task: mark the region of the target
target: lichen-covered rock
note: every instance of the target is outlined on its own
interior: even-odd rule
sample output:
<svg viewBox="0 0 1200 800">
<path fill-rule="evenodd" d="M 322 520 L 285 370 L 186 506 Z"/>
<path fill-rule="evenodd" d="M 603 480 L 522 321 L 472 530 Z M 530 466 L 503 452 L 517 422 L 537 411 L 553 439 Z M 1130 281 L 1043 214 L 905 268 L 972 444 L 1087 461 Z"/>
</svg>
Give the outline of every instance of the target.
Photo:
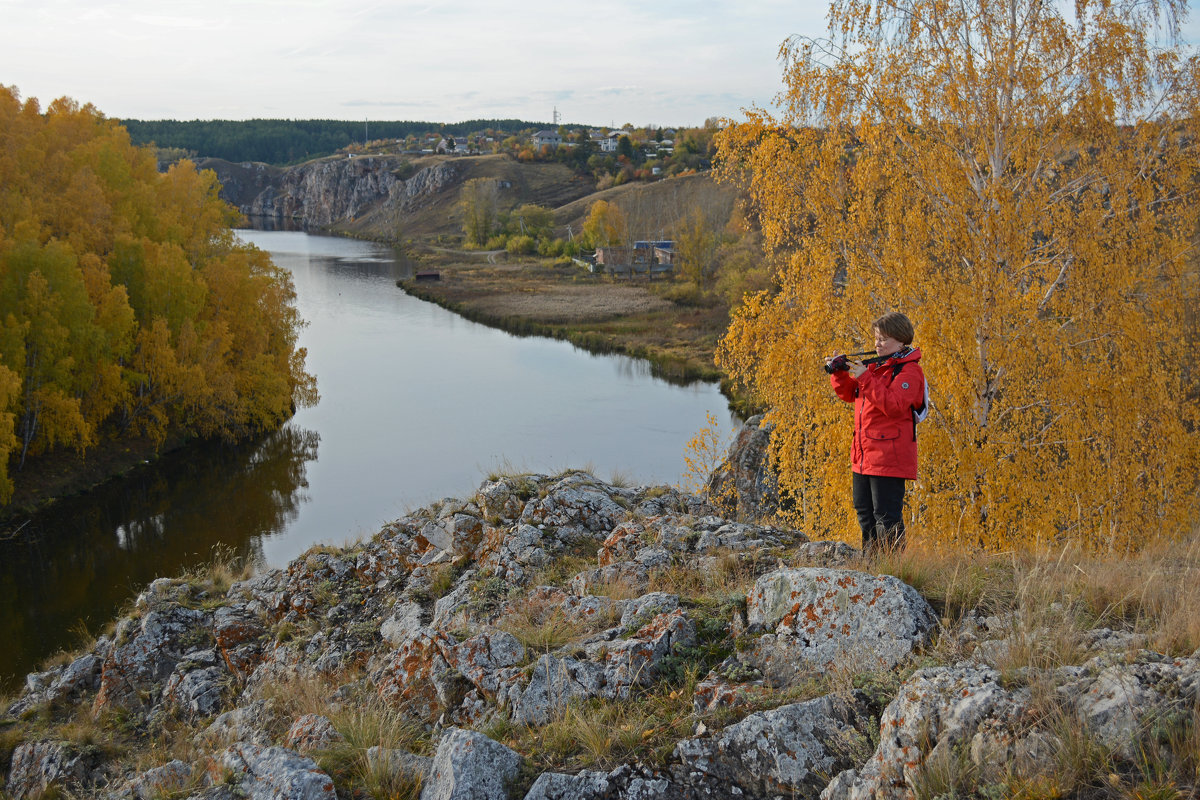
<svg viewBox="0 0 1200 800">
<path fill-rule="evenodd" d="M 796 548 L 796 559 L 808 564 L 829 567 L 839 567 L 860 556 L 861 551 L 841 541 L 813 541 L 802 544 Z"/>
<path fill-rule="evenodd" d="M 278 714 L 272 705 L 263 699 L 257 699 L 248 704 L 223 713 L 214 718 L 207 728 L 200 731 L 196 737 L 197 742 L 211 746 L 228 745 L 239 742 L 266 746 L 275 743 L 271 731 L 279 726 Z"/>
<path fill-rule="evenodd" d="M 162 702 L 166 707 L 179 710 L 186 718 L 208 717 L 218 713 L 223 707 L 228 685 L 228 674 L 221 668 L 211 664 L 216 654 L 207 650 L 209 665 L 204 665 L 203 661 L 193 662 L 182 662 L 165 684 L 162 695 Z"/>
<path fill-rule="evenodd" d="M 454 728 L 443 735 L 432 763 L 430 773 L 420 795 L 421 800 L 507 800 L 507 783 L 516 777 L 522 760 L 519 754 L 477 732 Z"/>
<path fill-rule="evenodd" d="M 295 752 L 281 747 L 262 747 L 250 744 L 235 744 L 222 754 L 221 763 L 227 769 L 232 771 L 237 788 L 250 800 L 336 800 L 334 785 L 330 777 L 318 768 L 314 761 Z"/>
<path fill-rule="evenodd" d="M 526 657 L 526 649 L 514 635 L 500 631 L 486 631 L 468 639 L 449 649 L 446 655 L 449 668 L 455 670 L 487 696 L 494 696 L 499 692 L 506 677 L 506 669 L 522 664 Z"/>
<path fill-rule="evenodd" d="M 587 473 L 574 472 L 550 486 L 545 497 L 529 500 L 522 512 L 519 522 L 530 525 L 544 525 L 557 531 L 559 536 L 595 538 L 598 533 L 606 534 L 623 520 L 627 513 L 624 507 L 615 501 L 614 497 L 625 498 L 626 492 L 603 484 Z"/>
<path fill-rule="evenodd" d="M 669 613 L 661 613 L 651 619 L 627 639 L 617 641 L 598 636 L 583 647 L 587 659 L 546 654 L 537 661 L 525 687 L 509 686 L 497 693 L 502 701 L 511 705 L 514 720 L 526 724 L 543 724 L 572 701 L 598 697 L 609 699 L 626 699 L 633 687 L 651 684 L 657 676 L 661 662 L 677 648 L 695 645 L 695 627 L 677 607 Z"/>
<path fill-rule="evenodd" d="M 582 571 L 574 576 L 569 583 L 569 590 L 574 594 L 582 596 L 595 593 L 600 589 L 607 587 L 622 586 L 631 591 L 642 593 L 649 587 L 650 571 L 647 566 L 635 561 L 624 561 Z"/>
<path fill-rule="evenodd" d="M 284 746 L 303 754 L 311 751 L 325 749 L 344 741 L 344 737 L 336 729 L 327 716 L 316 714 L 305 714 L 298 718 L 289 729 L 284 741 Z"/>
<path fill-rule="evenodd" d="M 674 783 L 688 788 L 693 797 L 769 797 L 778 796 L 815 798 L 826 785 L 828 775 L 835 774 L 860 762 L 870 750 L 869 730 L 872 721 L 866 699 L 857 693 L 845 696 L 831 695 L 754 714 L 710 737 L 682 740 L 675 748 L 671 770 Z"/>
<path fill-rule="evenodd" d="M 399 647 L 414 636 L 424 625 L 424 613 L 420 605 L 413 603 L 405 603 L 396 607 L 391 615 L 380 627 L 380 634 L 383 640 L 393 647 Z"/>
<path fill-rule="evenodd" d="M 732 522 L 722 524 L 714 529 L 703 531 L 695 543 L 694 548 L 696 552 L 711 552 L 718 549 L 737 550 L 747 550 L 771 545 L 788 544 L 795 544 L 808 541 L 800 532 L 786 532 L 776 528 L 752 524 Z"/>
<path fill-rule="evenodd" d="M 1200 705 L 1200 659 L 1172 659 L 1142 650 L 1137 661 L 1130 663 L 1117 654 L 1098 656 L 1079 668 L 1066 668 L 1061 672 L 1070 678 L 1058 690 L 1060 695 L 1070 700 L 1080 723 L 1090 731 L 1098 743 L 1125 759 L 1134 759 L 1140 746 L 1140 735 L 1151 728 L 1153 723 L 1170 724 L 1170 720 L 1182 721 Z"/>
<path fill-rule="evenodd" d="M 786 683 L 788 678 L 807 668 L 826 669 L 839 665 L 854 667 L 856 671 L 891 668 L 907 658 L 914 648 L 926 641 L 937 620 L 928 603 L 913 588 L 891 576 L 822 568 L 780 569 L 760 577 L 747 597 L 747 621 L 751 629 L 773 632 L 758 639 L 745 660 L 761 669 L 772 680 Z"/>
<path fill-rule="evenodd" d="M 127 788 L 128 795 L 136 800 L 156 800 L 160 798 L 176 796 L 186 788 L 193 778 L 191 767 L 182 761 L 174 760 L 160 766 L 149 769 L 132 780 Z"/>
<path fill-rule="evenodd" d="M 866 764 L 851 776 L 840 776 L 821 795 L 822 800 L 902 799 L 907 796 L 918 777 L 920 768 L 936 752 L 952 752 L 967 745 L 983 720 L 996 714 L 997 709 L 1008 709 L 1015 715 L 1020 704 L 1000 685 L 1000 674 L 993 669 L 974 667 L 949 668 L 933 667 L 916 671 L 884 711 L 880 723 L 880 743 Z"/>
<path fill-rule="evenodd" d="M 610 782 L 606 773 L 586 770 L 577 774 L 571 775 L 549 772 L 541 774 L 524 797 L 524 800 L 604 800 L 609 797 Z"/>
<path fill-rule="evenodd" d="M 697 684 L 693 694 L 693 707 L 697 713 L 703 713 L 726 707 L 734 707 L 761 702 L 776 694 L 777 690 L 767 686 L 760 670 L 748 664 L 743 663 L 737 656 L 731 656 L 713 669 Z"/>
<path fill-rule="evenodd" d="M 635 630 L 642 627 L 659 615 L 673 612 L 680 607 L 680 600 L 677 595 L 660 592 L 650 593 L 629 601 L 625 605 L 619 624 L 620 628 L 627 631 Z"/>
<path fill-rule="evenodd" d="M 147 604 L 153 607 L 139 620 L 127 618 L 118 625 L 113 649 L 103 664 L 99 690 L 94 703 L 94 713 L 109 707 L 123 707 L 143 711 L 142 692 L 160 694 L 162 684 L 171 674 L 184 653 L 193 649 L 190 643 L 210 636 L 212 615 L 201 610 L 156 602 Z M 159 580 L 151 585 L 159 587 L 157 591 L 144 593 L 161 597 L 162 587 Z"/>
<path fill-rule="evenodd" d="M 485 481 L 475 493 L 485 519 L 492 519 L 497 524 L 512 524 L 520 515 L 527 501 L 537 493 L 539 484 L 548 480 L 544 475 L 528 475 L 526 476 L 506 476 L 493 481 Z"/>
<path fill-rule="evenodd" d="M 530 675 L 528 684 L 511 698 L 513 720 L 521 724 L 538 725 L 549 721 L 554 713 L 566 707 L 570 702 L 604 695 L 606 688 L 604 666 L 591 661 L 571 658 L 557 658 L 546 653 L 538 659 Z"/>
<path fill-rule="evenodd" d="M 240 678 L 246 678 L 262 659 L 261 641 L 266 635 L 266 629 L 258 615 L 252 612 L 244 605 L 222 606 L 213 612 L 213 634 L 217 648 L 230 672 Z"/>
<path fill-rule="evenodd" d="M 453 648 L 454 644 L 446 633 L 434 628 L 423 628 L 394 652 L 387 661 L 372 677 L 380 696 L 389 702 L 402 704 L 422 718 L 434 719 L 442 705 L 433 681 L 434 677 L 449 670 L 449 665 L 444 654 Z"/>
<path fill-rule="evenodd" d="M 20 745 L 14 751 L 5 791 L 15 800 L 41 796 L 50 786 L 54 785 L 70 790 L 77 790 L 88 776 L 89 768 L 84 759 L 71 744 L 60 742 L 37 741 Z"/>
<path fill-rule="evenodd" d="M 527 524 L 518 524 L 513 530 L 493 529 L 485 537 L 479 561 L 481 566 L 492 571 L 502 579 L 516 585 L 527 583 L 537 569 L 545 565 L 549 559 L 548 550 L 555 550 L 555 545 L 539 527 Z"/>
</svg>

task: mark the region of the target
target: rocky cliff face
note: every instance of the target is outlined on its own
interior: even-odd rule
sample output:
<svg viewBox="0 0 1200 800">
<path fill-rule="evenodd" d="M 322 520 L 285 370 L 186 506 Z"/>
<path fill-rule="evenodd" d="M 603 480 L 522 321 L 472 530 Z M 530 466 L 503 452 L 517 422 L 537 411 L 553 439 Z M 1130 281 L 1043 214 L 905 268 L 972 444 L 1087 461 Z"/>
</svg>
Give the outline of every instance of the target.
<svg viewBox="0 0 1200 800">
<path fill-rule="evenodd" d="M 206 159 L 198 165 L 204 169 L 213 169 L 222 185 L 222 196 L 249 217 L 278 225 L 318 229 L 353 223 L 364 218 L 397 220 L 444 196 L 452 200 L 462 173 L 459 161 L 441 160 L 427 164 L 405 179 L 411 168 L 407 162 L 397 157 L 377 156 L 324 159 L 285 169 L 250 163 L 235 164 L 217 159 Z"/>
<path fill-rule="evenodd" d="M 678 799 L 730 797 L 895 798 L 937 794 L 936 776 L 970 774 L 995 787 L 1053 787 L 1055 759 L 1082 732 L 1115 772 L 1142 757 L 1173 719 L 1181 731 L 1200 704 L 1200 653 L 1178 659 L 1141 649 L 1145 642 L 1106 630 L 1080 633 L 1078 664 L 1005 677 L 993 665 L 1009 648 L 1026 646 L 1003 617 L 972 614 L 946 625 L 913 587 L 872 570 L 846 544 L 808 541 L 798 532 L 722 519 L 702 500 L 665 487 L 617 488 L 580 471 L 557 476 L 521 475 L 487 481 L 468 500 L 443 500 L 386 526 L 367 542 L 343 548 L 318 547 L 286 566 L 219 590 L 192 580 L 156 579 L 112 632 L 70 663 L 30 677 L 0 725 L 12 757 L 1 761 L 10 797 L 35 797 L 52 785 L 75 796 L 325 798 L 358 796 L 369 779 L 375 796 L 547 800 Z M 627 756 L 601 769 L 556 761 L 555 748 L 602 747 L 586 719 L 588 711 L 627 714 L 604 735 Z M 133 732 L 123 747 L 83 747 L 74 732 L 91 717 Z M 928 664 L 928 649 L 933 638 L 956 642 L 959 663 Z M 363 727 L 370 708 L 384 721 Z M 417 732 L 397 742 L 397 729 Z"/>
</svg>

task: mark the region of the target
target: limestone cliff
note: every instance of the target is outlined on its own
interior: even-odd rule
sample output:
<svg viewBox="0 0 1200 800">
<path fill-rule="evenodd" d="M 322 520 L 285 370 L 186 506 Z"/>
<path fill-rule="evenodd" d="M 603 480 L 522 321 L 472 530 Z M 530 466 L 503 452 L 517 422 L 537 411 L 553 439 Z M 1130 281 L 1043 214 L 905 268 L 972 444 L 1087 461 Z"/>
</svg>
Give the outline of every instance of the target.
<svg viewBox="0 0 1200 800">
<path fill-rule="evenodd" d="M 250 162 L 234 163 L 218 159 L 203 159 L 197 166 L 214 171 L 222 185 L 222 197 L 254 221 L 270 226 L 323 230 L 387 239 L 414 234 L 435 234 L 459 231 L 456 209 L 459 188 L 464 181 L 476 177 L 496 179 L 502 187 L 500 201 L 502 209 L 528 202 L 554 207 L 587 195 L 592 188 L 561 164 L 520 164 L 502 156 L 455 158 L 440 156 L 411 158 L 393 155 L 329 157 L 286 168 Z"/>
</svg>

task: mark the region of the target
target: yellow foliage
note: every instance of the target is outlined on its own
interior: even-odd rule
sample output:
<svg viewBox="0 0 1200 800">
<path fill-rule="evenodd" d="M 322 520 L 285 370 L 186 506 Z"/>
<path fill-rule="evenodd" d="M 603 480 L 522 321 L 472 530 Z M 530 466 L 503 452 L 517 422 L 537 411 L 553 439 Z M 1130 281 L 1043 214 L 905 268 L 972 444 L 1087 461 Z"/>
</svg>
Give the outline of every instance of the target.
<svg viewBox="0 0 1200 800">
<path fill-rule="evenodd" d="M 729 443 L 728 438 L 722 438 L 718 421 L 712 413 L 706 411 L 706 425 L 697 432 L 685 446 L 684 459 L 686 468 L 681 478 L 680 487 L 684 491 L 698 495 L 704 495 L 709 477 L 725 458 Z"/>
<path fill-rule="evenodd" d="M 786 65 L 779 117 L 757 109 L 719 134 L 720 175 L 745 187 L 769 247 L 787 257 L 775 290 L 747 298 L 720 347 L 718 361 L 773 411 L 775 459 L 783 488 L 797 498 L 798 522 L 815 535 L 855 538 L 849 495 L 850 407 L 835 399 L 821 365 L 822 355 L 866 349 L 872 318 L 900 309 L 915 321 L 934 412 L 920 428 L 921 479 L 909 488 L 909 514 L 932 539 L 994 549 L 1072 542 L 1094 549 L 1134 549 L 1152 533 L 1178 534 L 1196 517 L 1200 411 L 1194 367 L 1196 267 L 1197 65 L 1166 39 L 1184 5 L 1180 0 L 1140 4 L 1078 3 L 1073 7 L 1030 0 L 982 2 L 834 0 L 830 13 L 831 41 L 788 40 L 780 51 Z"/>
<path fill-rule="evenodd" d="M 618 205 L 601 199 L 590 205 L 588 217 L 583 226 L 583 238 L 588 247 L 599 247 L 618 246 L 626 244 L 628 239 L 628 224 L 624 213 Z"/>
<path fill-rule="evenodd" d="M 290 276 L 272 264 L 265 254 L 236 240 L 229 227 L 240 215 L 219 199 L 217 177 L 185 160 L 159 175 L 152 150 L 133 148 L 125 130 L 90 107 L 59 99 L 43 114 L 34 99 L 22 104 L 15 90 L 0 86 L 0 361 L 0 504 L 12 494 L 8 466 L 20 469 L 26 456 L 64 445 L 83 450 L 101 439 L 143 434 L 160 442 L 172 427 L 195 435 L 237 438 L 279 426 L 297 406 L 316 402 L 315 380 L 304 371 L 304 351 L 295 347 L 300 326 Z"/>
</svg>

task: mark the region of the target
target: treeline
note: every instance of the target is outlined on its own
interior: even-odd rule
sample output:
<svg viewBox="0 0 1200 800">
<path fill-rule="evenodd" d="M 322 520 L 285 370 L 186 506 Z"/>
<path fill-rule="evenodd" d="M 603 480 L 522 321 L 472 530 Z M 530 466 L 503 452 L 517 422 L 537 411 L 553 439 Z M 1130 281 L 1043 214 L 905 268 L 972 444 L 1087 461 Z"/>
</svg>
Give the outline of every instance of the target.
<svg viewBox="0 0 1200 800">
<path fill-rule="evenodd" d="M 452 124 L 412 121 L 377 121 L 257 119 L 241 121 L 223 120 L 199 120 L 191 121 L 130 119 L 122 121 L 135 145 L 154 145 L 160 148 L 184 151 L 200 157 L 214 157 L 236 162 L 255 161 L 278 165 L 285 165 L 332 154 L 353 144 L 386 139 L 400 140 L 429 133 L 451 136 L 464 136 L 487 129 L 506 136 L 529 129 L 537 124 L 513 119 L 473 120 Z"/>
<path fill-rule="evenodd" d="M 316 401 L 315 379 L 304 371 L 305 352 L 295 346 L 300 326 L 289 274 L 273 265 L 267 255 L 237 240 L 230 229 L 237 212 L 219 199 L 215 175 L 184 161 L 160 175 L 152 150 L 133 146 L 125 129 L 89 106 L 58 99 L 43 113 L 35 99 L 22 103 L 14 88 L 0 87 L 0 503 L 8 502 L 27 458 L 53 449 L 72 448 L 81 454 L 102 442 L 144 435 L 160 443 L 172 429 L 187 435 L 235 439 L 279 426 L 298 406 Z"/>
</svg>

